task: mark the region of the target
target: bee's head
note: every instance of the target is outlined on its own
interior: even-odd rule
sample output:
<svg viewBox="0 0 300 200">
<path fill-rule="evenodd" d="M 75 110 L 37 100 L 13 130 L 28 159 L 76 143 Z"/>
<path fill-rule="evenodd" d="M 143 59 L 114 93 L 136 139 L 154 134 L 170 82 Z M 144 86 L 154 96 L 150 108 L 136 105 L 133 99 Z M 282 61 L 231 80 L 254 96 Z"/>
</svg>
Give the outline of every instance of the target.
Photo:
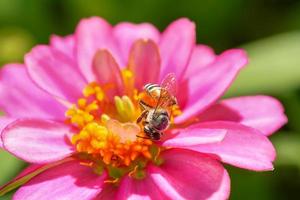
<svg viewBox="0 0 300 200">
<path fill-rule="evenodd" d="M 156 130 L 161 131 L 162 131 L 168 128 L 169 124 L 169 115 L 167 111 L 165 110 L 159 110 L 153 115 L 152 124 Z"/>
</svg>

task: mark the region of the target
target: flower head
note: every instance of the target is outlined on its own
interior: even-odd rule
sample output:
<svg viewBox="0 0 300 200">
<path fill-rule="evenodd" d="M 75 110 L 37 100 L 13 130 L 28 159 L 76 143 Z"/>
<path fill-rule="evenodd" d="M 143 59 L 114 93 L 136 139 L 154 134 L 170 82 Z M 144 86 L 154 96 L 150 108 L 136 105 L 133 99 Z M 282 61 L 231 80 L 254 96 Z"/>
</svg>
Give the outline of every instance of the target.
<svg viewBox="0 0 300 200">
<path fill-rule="evenodd" d="M 267 137 L 281 127 L 286 121 L 282 106 L 276 99 L 266 96 L 248 96 L 218 101 L 239 72 L 247 63 L 247 57 L 244 51 L 240 49 L 228 50 L 217 56 L 208 46 L 195 44 L 195 24 L 187 19 L 180 19 L 172 23 L 161 33 L 149 23 L 139 24 L 121 23 L 113 27 L 101 18 L 94 17 L 80 21 L 74 34 L 66 37 L 52 36 L 49 45 L 37 45 L 26 55 L 24 64 L 8 64 L 0 71 L 0 108 L 5 112 L 5 116 L 0 118 L 1 141 L 0 146 L 17 157 L 32 164 L 11 182 L 1 188 L 0 195 L 17 186 L 21 186 L 14 195 L 14 199 L 169 199 L 228 199 L 230 188 L 230 179 L 221 162 L 256 171 L 272 170 L 275 151 Z M 174 74 L 178 82 L 177 103 L 163 107 L 168 120 L 163 124 L 167 129 L 160 131 L 149 125 L 152 118 L 151 111 L 156 114 L 161 91 L 156 98 L 142 87 L 152 82 L 157 88 L 169 73 Z M 146 130 L 146 126 L 159 134 L 160 140 L 155 140 Z M 147 110 L 141 106 L 141 101 L 146 102 Z"/>
</svg>

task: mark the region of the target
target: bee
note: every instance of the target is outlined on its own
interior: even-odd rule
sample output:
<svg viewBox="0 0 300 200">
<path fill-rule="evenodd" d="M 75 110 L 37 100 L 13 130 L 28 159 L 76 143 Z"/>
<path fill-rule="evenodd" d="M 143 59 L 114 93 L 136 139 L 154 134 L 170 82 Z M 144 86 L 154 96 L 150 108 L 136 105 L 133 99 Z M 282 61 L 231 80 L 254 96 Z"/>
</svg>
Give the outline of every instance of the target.
<svg viewBox="0 0 300 200">
<path fill-rule="evenodd" d="M 164 131 L 169 127 L 170 123 L 170 108 L 177 104 L 176 93 L 177 85 L 175 75 L 171 73 L 166 75 L 166 76 L 163 80 L 160 85 L 150 83 L 145 85 L 143 89 L 150 98 L 155 101 L 154 105 L 150 105 L 141 99 L 139 102 L 140 108 L 141 106 L 142 111 L 141 115 L 137 118 L 137 123 L 139 123 L 143 120 L 142 125 L 143 123 L 143 130 L 145 134 L 148 138 L 140 136 L 137 136 L 144 138 L 154 140 L 160 140 L 161 136 L 162 136 Z"/>
</svg>

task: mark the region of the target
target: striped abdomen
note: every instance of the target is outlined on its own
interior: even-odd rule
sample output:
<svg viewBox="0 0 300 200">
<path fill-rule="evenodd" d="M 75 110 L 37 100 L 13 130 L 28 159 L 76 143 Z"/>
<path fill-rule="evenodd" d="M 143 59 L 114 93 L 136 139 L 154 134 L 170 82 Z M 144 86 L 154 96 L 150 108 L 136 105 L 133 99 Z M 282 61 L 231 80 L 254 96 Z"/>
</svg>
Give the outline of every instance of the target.
<svg viewBox="0 0 300 200">
<path fill-rule="evenodd" d="M 144 90 L 152 97 L 157 98 L 160 96 L 161 89 L 162 89 L 160 85 L 156 84 L 149 83 L 144 86 Z"/>
</svg>

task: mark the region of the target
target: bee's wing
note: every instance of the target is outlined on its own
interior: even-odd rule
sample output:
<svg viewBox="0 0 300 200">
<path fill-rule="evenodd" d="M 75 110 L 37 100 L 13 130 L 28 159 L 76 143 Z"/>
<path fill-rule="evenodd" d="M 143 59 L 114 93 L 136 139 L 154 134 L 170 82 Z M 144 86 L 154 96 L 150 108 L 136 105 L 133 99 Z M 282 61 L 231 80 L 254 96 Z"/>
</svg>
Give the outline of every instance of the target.
<svg viewBox="0 0 300 200">
<path fill-rule="evenodd" d="M 164 107 L 168 107 L 168 106 L 173 104 L 172 102 L 176 101 L 176 97 L 177 87 L 177 83 L 175 74 L 171 73 L 170 73 L 166 75 L 166 76 L 163 80 L 160 86 L 161 86 L 161 89 L 160 94 L 157 103 L 156 108 L 155 106 L 155 110 L 156 112 L 157 108 Z"/>
<path fill-rule="evenodd" d="M 177 84 L 176 77 L 174 73 L 170 73 L 166 75 L 166 76 L 163 80 L 161 84 L 162 92 L 161 90 L 162 99 L 161 103 L 161 107 L 167 107 L 174 104 L 175 103 L 177 103 L 176 98 L 177 88 Z"/>
<path fill-rule="evenodd" d="M 177 84 L 176 77 L 174 73 L 170 73 L 168 74 L 167 74 L 165 78 L 162 80 L 161 85 L 160 85 L 163 90 L 163 93 L 167 93 L 165 92 L 169 93 L 164 95 L 168 95 L 173 96 L 175 97 L 177 92 Z"/>
</svg>

